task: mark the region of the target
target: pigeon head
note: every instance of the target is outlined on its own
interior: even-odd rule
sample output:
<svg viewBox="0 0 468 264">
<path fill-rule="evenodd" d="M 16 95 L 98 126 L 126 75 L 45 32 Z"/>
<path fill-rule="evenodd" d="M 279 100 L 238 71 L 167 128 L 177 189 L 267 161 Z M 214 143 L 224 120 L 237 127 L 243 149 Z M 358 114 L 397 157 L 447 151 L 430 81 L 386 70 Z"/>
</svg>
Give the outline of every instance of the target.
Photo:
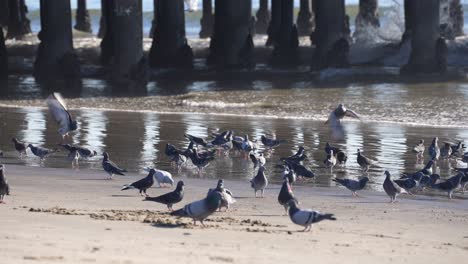
<svg viewBox="0 0 468 264">
<path fill-rule="evenodd" d="M 432 143 L 433 144 L 437 144 L 438 142 L 438 137 L 434 137 Z"/>
<path fill-rule="evenodd" d="M 178 181 L 177 185 L 176 190 L 183 190 L 183 189 L 185 185 L 183 181 Z"/>
<path fill-rule="evenodd" d="M 387 178 L 390 178 L 391 176 L 389 171 L 385 171 L 384 174 Z"/>
<path fill-rule="evenodd" d="M 17 143 L 18 143 L 18 140 L 16 138 L 12 138 L 12 142 Z"/>
<path fill-rule="evenodd" d="M 217 184 L 217 188 L 223 188 L 224 186 L 224 180 L 223 179 L 219 179 Z"/>
<path fill-rule="evenodd" d="M 102 154 L 105 160 L 109 159 L 109 154 L 106 152 L 105 152 Z"/>
<path fill-rule="evenodd" d="M 93 156 L 96 156 L 97 154 L 97 152 L 95 151 L 93 151 Z"/>
<path fill-rule="evenodd" d="M 4 165 L 2 164 L 0 164 L 0 171 L 3 171 L 4 167 Z"/>
<path fill-rule="evenodd" d="M 440 179 L 440 175 L 436 174 L 431 174 L 433 175 L 430 175 L 431 184 L 435 184 L 437 180 L 438 180 Z"/>
<path fill-rule="evenodd" d="M 26 147 L 30 148 L 34 146 L 32 144 L 27 144 L 29 145 Z"/>
<path fill-rule="evenodd" d="M 357 154 L 360 155 L 361 151 L 360 149 L 357 149 Z"/>
<path fill-rule="evenodd" d="M 77 130 L 78 127 L 77 122 L 78 121 L 74 120 L 70 122 L 69 126 L 69 130 L 72 131 Z"/>
<path fill-rule="evenodd" d="M 153 176 L 156 172 L 157 171 L 153 168 L 151 168 L 148 172 L 148 176 Z"/>
<path fill-rule="evenodd" d="M 335 110 L 335 113 L 339 115 L 343 115 L 345 114 L 347 110 L 343 104 L 339 104 Z"/>
<path fill-rule="evenodd" d="M 297 208 L 297 201 L 294 199 L 292 199 L 288 201 L 287 204 L 289 208 Z"/>
<path fill-rule="evenodd" d="M 419 143 L 422 144 L 424 144 L 424 139 L 421 139 Z"/>
</svg>

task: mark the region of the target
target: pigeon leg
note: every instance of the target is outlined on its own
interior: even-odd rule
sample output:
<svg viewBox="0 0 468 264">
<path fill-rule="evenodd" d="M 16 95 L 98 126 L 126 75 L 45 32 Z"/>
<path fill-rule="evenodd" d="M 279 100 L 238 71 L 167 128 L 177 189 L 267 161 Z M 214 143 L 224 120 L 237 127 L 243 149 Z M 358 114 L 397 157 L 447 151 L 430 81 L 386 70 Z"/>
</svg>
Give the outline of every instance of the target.
<svg viewBox="0 0 468 264">
<path fill-rule="evenodd" d="M 256 199 L 257 197 L 257 190 L 254 191 L 255 197 Z"/>
<path fill-rule="evenodd" d="M 264 198 L 264 190 L 262 188 L 261 193 L 261 198 Z"/>
<path fill-rule="evenodd" d="M 201 225 L 204 227 L 206 227 L 203 221 L 204 220 L 200 220 Z"/>
<path fill-rule="evenodd" d="M 453 193 L 451 190 L 449 193 L 448 191 L 448 196 L 451 201 L 452 199 L 452 193 Z"/>
<path fill-rule="evenodd" d="M 306 226 L 302 231 L 302 232 L 306 232 L 308 228 L 308 226 Z"/>
</svg>

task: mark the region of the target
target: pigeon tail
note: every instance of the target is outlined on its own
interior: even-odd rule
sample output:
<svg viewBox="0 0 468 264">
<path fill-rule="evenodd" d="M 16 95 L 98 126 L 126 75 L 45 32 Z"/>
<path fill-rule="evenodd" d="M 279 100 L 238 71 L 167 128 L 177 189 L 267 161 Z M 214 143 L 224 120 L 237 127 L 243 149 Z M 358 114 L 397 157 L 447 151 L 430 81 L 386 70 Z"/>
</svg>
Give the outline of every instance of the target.
<svg viewBox="0 0 468 264">
<path fill-rule="evenodd" d="M 177 210 L 170 213 L 171 216 L 175 216 L 182 217 L 187 216 L 187 215 L 184 209 L 183 208 L 178 210 Z"/>
<path fill-rule="evenodd" d="M 334 216 L 333 214 L 324 214 L 319 217 L 323 220 L 330 220 L 334 221 L 337 220 Z"/>
<path fill-rule="evenodd" d="M 122 191 L 130 189 L 134 189 L 135 187 L 131 185 L 124 185 L 121 190 Z"/>
</svg>

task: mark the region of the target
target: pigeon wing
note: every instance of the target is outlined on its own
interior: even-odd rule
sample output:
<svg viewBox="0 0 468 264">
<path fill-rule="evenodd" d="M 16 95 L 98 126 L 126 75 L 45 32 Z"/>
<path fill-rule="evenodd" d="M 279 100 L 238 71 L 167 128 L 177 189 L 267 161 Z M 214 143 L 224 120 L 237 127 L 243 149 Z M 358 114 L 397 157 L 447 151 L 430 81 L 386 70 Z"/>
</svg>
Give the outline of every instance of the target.
<svg viewBox="0 0 468 264">
<path fill-rule="evenodd" d="M 57 97 L 61 98 L 61 96 L 57 93 L 53 94 L 47 98 L 47 103 L 49 110 L 52 115 L 54 119 L 58 124 L 60 128 L 68 128 L 69 126 L 71 117 L 67 110 L 66 106 L 63 101 L 63 99 L 58 100 Z"/>
</svg>

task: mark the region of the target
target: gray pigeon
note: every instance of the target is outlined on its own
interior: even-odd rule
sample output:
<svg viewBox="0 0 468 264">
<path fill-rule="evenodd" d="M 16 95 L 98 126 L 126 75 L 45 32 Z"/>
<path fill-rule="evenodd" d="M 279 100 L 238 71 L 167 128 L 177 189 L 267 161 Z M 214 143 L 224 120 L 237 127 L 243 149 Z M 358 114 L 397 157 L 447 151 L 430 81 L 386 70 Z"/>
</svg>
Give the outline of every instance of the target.
<svg viewBox="0 0 468 264">
<path fill-rule="evenodd" d="M 383 184 L 383 188 L 384 190 L 390 198 L 390 203 L 392 203 L 396 202 L 396 199 L 398 195 L 402 193 L 406 193 L 406 191 L 395 183 L 391 178 L 390 172 L 386 171 L 385 172 L 386 177 Z"/>
<path fill-rule="evenodd" d="M 215 191 L 220 193 L 222 198 L 219 210 L 224 207 L 228 211 L 230 207 L 230 205 L 235 203 L 236 201 L 233 196 L 233 193 L 229 190 L 225 188 L 224 187 L 224 181 L 223 179 L 219 179 L 217 185 L 217 187 L 213 189 L 209 189 L 208 194 L 209 195 L 210 193 Z"/>
<path fill-rule="evenodd" d="M 437 161 L 439 159 L 440 155 L 440 150 L 438 144 L 438 137 L 434 137 L 436 138 L 433 138 L 432 142 L 428 149 L 428 153 L 431 159 Z"/>
<path fill-rule="evenodd" d="M 159 203 L 166 204 L 169 210 L 173 212 L 172 205 L 182 201 L 182 200 L 184 196 L 184 186 L 185 186 L 183 181 L 179 181 L 175 190 L 157 197 L 147 197 L 146 196 L 145 201 L 151 201 Z"/>
<path fill-rule="evenodd" d="M 4 200 L 4 196 L 6 195 L 10 195 L 10 189 L 5 176 L 4 169 L 5 169 L 4 165 L 1 165 L 0 163 L 0 204 L 5 203 Z"/>
<path fill-rule="evenodd" d="M 47 99 L 47 103 L 50 112 L 55 120 L 59 126 L 58 132 L 64 139 L 68 134 L 68 133 L 77 129 L 77 123 L 72 117 L 68 111 L 65 101 L 59 93 L 52 93 Z"/>
<path fill-rule="evenodd" d="M 260 167 L 256 176 L 250 180 L 251 186 L 254 189 L 255 193 L 255 198 L 257 198 L 257 191 L 260 190 L 261 192 L 261 196 L 263 199 L 264 195 L 264 190 L 267 186 L 268 184 L 268 180 L 266 176 L 265 175 L 265 167 Z"/>
<path fill-rule="evenodd" d="M 435 183 L 440 179 L 440 176 L 436 174 L 432 175 L 431 176 L 431 188 L 437 190 L 447 192 L 448 197 L 451 201 L 452 195 L 455 190 L 460 187 L 460 184 L 462 179 L 464 175 L 463 173 L 458 173 L 458 174 L 448 179 L 444 182 L 439 183 Z"/>
<path fill-rule="evenodd" d="M 416 157 L 418 160 L 423 159 L 423 155 L 425 150 L 424 141 L 424 139 L 421 139 L 418 144 L 417 144 L 413 147 L 412 152 L 416 154 Z"/>
<path fill-rule="evenodd" d="M 325 158 L 324 163 L 325 167 L 333 169 L 332 168 L 336 165 L 337 161 L 337 160 L 333 151 L 334 150 L 330 150 L 330 154 L 328 154 L 326 160 Z"/>
<path fill-rule="evenodd" d="M 297 200 L 294 196 L 294 195 L 289 182 L 288 179 L 284 179 L 283 182 L 283 183 L 278 196 L 278 201 L 280 205 L 284 206 L 286 215 L 288 212 L 288 202 L 292 199 Z"/>
<path fill-rule="evenodd" d="M 27 148 L 27 144 L 18 140 L 19 139 L 13 138 L 12 139 L 13 144 L 14 142 L 14 146 L 17 152 L 19 153 L 20 157 L 21 159 L 22 157 L 22 156 L 27 154 L 26 152 Z"/>
<path fill-rule="evenodd" d="M 29 144 L 28 147 L 34 155 L 40 158 L 42 162 L 42 160 L 43 160 L 50 155 L 56 152 L 58 152 L 58 149 L 50 149 L 39 147 L 34 146 L 31 144 Z"/>
<path fill-rule="evenodd" d="M 369 178 L 368 177 L 364 177 L 358 181 L 350 179 L 343 179 L 335 178 L 331 180 L 345 187 L 352 192 L 352 196 L 358 196 L 357 193 L 357 191 L 363 190 L 369 180 Z"/>
<path fill-rule="evenodd" d="M 360 149 L 358 149 L 357 152 L 357 162 L 363 170 L 363 171 L 367 172 L 368 171 L 370 166 L 373 165 L 374 161 L 373 161 L 362 154 L 361 153 Z"/>
<path fill-rule="evenodd" d="M 440 150 L 440 158 L 443 159 L 447 159 L 451 157 L 452 153 L 452 148 L 450 143 L 449 142 L 445 142 L 443 147 Z"/>
<path fill-rule="evenodd" d="M 184 206 L 184 208 L 171 212 L 171 216 L 185 217 L 189 217 L 193 219 L 194 225 L 198 220 L 204 226 L 203 221 L 212 214 L 218 209 L 222 200 L 222 196 L 219 192 L 215 191 L 210 193 L 209 193 L 207 197 L 201 200 L 193 202 Z"/>
<path fill-rule="evenodd" d="M 146 192 L 146 190 L 153 186 L 154 182 L 154 175 L 156 171 L 153 169 L 151 169 L 146 177 L 140 180 L 133 183 L 124 185 L 121 190 L 122 191 L 130 189 L 138 189 L 141 196 L 143 196 L 143 194 L 148 197 L 149 196 Z"/>
<path fill-rule="evenodd" d="M 297 201 L 293 199 L 288 202 L 289 207 L 289 211 L 288 211 L 291 221 L 296 224 L 305 227 L 303 232 L 311 230 L 312 224 L 317 223 L 323 220 L 336 220 L 333 214 L 321 214 L 320 212 L 306 209 L 301 209 L 297 207 Z"/>
<path fill-rule="evenodd" d="M 109 174 L 109 179 L 112 179 L 113 175 L 120 175 L 124 176 L 125 175 L 124 172 L 128 172 L 124 169 L 122 169 L 109 159 L 109 154 L 106 152 L 104 152 L 103 155 L 102 166 L 105 171 Z"/>
<path fill-rule="evenodd" d="M 271 149 L 277 147 L 281 145 L 279 144 L 286 143 L 286 140 L 279 140 L 275 138 L 269 138 L 264 135 L 261 136 L 261 141 L 263 144 L 265 146 Z"/>
</svg>

